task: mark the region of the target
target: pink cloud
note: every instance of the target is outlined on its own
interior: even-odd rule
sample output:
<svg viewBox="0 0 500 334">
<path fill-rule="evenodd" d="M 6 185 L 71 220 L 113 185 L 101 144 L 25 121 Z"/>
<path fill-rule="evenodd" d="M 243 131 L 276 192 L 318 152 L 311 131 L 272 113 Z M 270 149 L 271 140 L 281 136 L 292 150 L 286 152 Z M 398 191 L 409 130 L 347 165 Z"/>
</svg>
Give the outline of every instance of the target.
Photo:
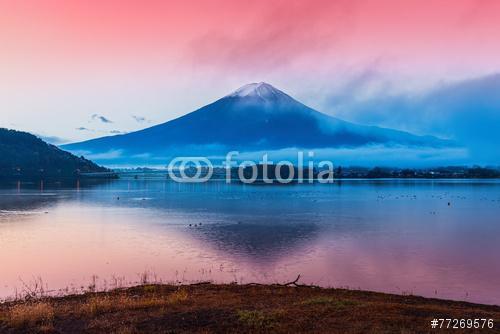
<svg viewBox="0 0 500 334">
<path fill-rule="evenodd" d="M 251 70 L 258 68 L 265 69 L 288 65 L 295 60 L 307 56 L 312 57 L 329 49 L 342 39 L 346 38 L 353 23 L 353 13 L 357 1 L 336 1 L 314 0 L 312 1 L 290 1 L 260 2 L 249 9 L 254 11 L 252 22 L 245 22 L 235 29 L 228 27 L 221 29 L 214 27 L 204 34 L 193 40 L 188 53 L 193 63 Z"/>
</svg>

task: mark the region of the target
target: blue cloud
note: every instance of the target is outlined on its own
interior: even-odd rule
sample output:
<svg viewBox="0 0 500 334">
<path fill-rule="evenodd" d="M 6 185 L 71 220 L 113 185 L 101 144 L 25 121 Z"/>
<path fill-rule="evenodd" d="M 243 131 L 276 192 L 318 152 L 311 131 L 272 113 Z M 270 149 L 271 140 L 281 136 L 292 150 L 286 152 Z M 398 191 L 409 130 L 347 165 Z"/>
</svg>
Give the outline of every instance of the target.
<svg viewBox="0 0 500 334">
<path fill-rule="evenodd" d="M 151 121 L 147 119 L 148 118 L 142 116 L 132 115 L 132 118 L 138 123 L 151 123 Z"/>
<path fill-rule="evenodd" d="M 93 131 L 95 130 L 84 127 L 83 127 L 74 128 L 77 130 L 80 131 Z"/>
<path fill-rule="evenodd" d="M 91 117 L 92 120 L 97 120 L 102 122 L 103 123 L 114 123 L 111 120 L 103 116 L 97 114 L 93 114 Z"/>
<path fill-rule="evenodd" d="M 55 145 L 59 145 L 64 144 L 70 142 L 69 140 L 55 136 L 46 136 L 38 134 L 34 134 L 44 141 L 51 144 Z"/>
<path fill-rule="evenodd" d="M 330 107 L 338 111 L 340 115 L 356 122 L 367 124 L 373 124 L 401 129 L 420 134 L 428 134 L 453 139 L 468 148 L 472 163 L 491 164 L 500 164 L 500 151 L 497 146 L 500 140 L 500 73 L 483 77 L 465 80 L 459 82 L 442 84 L 427 92 L 419 95 L 397 94 L 399 95 L 381 94 L 363 99 L 357 99 L 352 92 L 366 84 L 368 80 L 375 80 L 369 75 L 351 82 L 347 88 L 350 94 L 337 93 L 330 96 L 328 103 Z"/>
</svg>

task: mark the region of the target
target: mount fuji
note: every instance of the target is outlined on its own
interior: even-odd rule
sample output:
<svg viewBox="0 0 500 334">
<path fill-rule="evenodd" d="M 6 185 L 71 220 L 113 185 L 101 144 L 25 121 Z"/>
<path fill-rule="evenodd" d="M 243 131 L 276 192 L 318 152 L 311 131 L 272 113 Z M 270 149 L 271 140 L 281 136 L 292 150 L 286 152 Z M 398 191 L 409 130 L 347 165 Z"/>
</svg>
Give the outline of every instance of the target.
<svg viewBox="0 0 500 334">
<path fill-rule="evenodd" d="M 176 119 L 138 131 L 121 135 L 110 136 L 61 146 L 74 153 L 86 155 L 97 161 L 116 163 L 144 162 L 180 156 L 223 156 L 229 151 L 251 152 L 296 149 L 354 148 L 370 145 L 439 148 L 454 146 L 452 142 L 431 136 L 419 136 L 401 131 L 373 126 L 358 125 L 319 112 L 299 102 L 283 92 L 266 83 L 250 83 L 218 100 L 197 110 Z"/>
</svg>

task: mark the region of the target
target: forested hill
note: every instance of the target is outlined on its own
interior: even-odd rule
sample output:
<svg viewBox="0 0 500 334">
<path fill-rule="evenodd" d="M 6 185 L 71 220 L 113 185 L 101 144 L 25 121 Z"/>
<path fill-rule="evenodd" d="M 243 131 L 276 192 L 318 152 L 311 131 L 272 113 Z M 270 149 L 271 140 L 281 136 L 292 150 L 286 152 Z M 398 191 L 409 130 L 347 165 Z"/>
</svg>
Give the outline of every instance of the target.
<svg viewBox="0 0 500 334">
<path fill-rule="evenodd" d="M 32 178 L 49 177 L 53 178 L 62 177 L 74 177 L 81 173 L 100 172 L 110 172 L 107 168 L 102 167 L 82 157 L 78 157 L 55 146 L 47 143 L 35 136 L 28 133 L 0 128 L 0 178 L 10 178 L 14 177 L 27 178 Z"/>
</svg>

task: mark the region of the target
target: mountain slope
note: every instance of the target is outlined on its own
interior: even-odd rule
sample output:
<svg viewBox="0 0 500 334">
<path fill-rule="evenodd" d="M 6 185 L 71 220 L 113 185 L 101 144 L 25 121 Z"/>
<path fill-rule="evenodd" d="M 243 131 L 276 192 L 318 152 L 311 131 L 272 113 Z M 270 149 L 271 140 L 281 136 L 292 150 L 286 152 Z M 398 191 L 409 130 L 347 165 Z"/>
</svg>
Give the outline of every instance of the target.
<svg viewBox="0 0 500 334">
<path fill-rule="evenodd" d="M 110 170 L 99 166 L 93 162 L 64 151 L 52 145 L 46 143 L 35 136 L 28 133 L 0 128 L 0 178 L 21 177 L 74 177 L 78 172 L 106 172 Z"/>
<path fill-rule="evenodd" d="M 308 149 L 317 148 L 356 147 L 370 144 L 399 145 L 419 147 L 441 147 L 449 145 L 449 142 L 428 136 L 416 136 L 405 132 L 376 127 L 353 124 L 321 113 L 304 105 L 281 91 L 266 83 L 255 83 L 244 86 L 233 93 L 193 112 L 168 122 L 139 131 L 128 134 L 101 138 L 63 146 L 66 149 L 81 153 L 102 153 L 114 151 L 120 151 L 123 156 L 145 155 L 166 157 L 181 154 L 185 155 L 204 154 L 224 154 L 231 150 L 246 151 L 273 150 L 287 148 L 299 148 Z"/>
</svg>

